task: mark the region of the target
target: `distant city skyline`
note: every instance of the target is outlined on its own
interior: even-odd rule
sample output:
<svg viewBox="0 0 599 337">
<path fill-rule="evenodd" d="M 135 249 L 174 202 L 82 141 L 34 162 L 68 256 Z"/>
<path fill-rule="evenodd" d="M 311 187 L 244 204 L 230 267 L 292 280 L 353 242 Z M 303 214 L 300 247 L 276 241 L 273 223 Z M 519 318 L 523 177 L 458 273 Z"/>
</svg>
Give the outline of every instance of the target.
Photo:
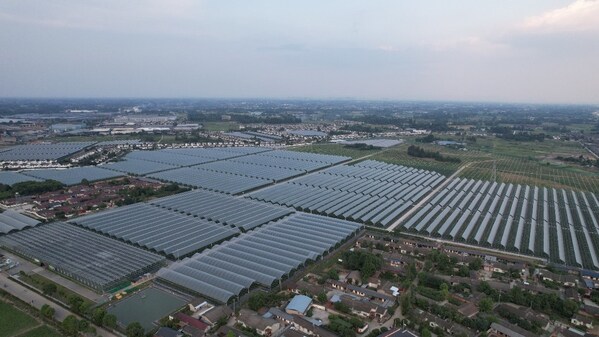
<svg viewBox="0 0 599 337">
<path fill-rule="evenodd" d="M 328 1 L 324 2 L 151 0 L 145 1 L 80 1 L 64 0 L 48 2 L 8 0 L 0 5 L 0 97 L 114 97 L 249 98 L 253 97 L 288 98 L 444 101 L 556 103 L 599 104 L 599 0 L 447 1 Z"/>
</svg>

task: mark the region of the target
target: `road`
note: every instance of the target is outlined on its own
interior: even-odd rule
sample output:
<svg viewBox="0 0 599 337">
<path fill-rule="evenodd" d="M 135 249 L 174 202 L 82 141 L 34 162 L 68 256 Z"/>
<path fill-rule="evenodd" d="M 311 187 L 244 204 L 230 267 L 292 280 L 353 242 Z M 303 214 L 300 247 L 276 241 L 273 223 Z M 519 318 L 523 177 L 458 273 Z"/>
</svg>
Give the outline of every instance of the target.
<svg viewBox="0 0 599 337">
<path fill-rule="evenodd" d="M 55 309 L 55 314 L 54 319 L 61 322 L 68 316 L 74 314 L 68 310 L 51 301 L 39 294 L 27 288 L 8 278 L 4 273 L 0 273 L 0 284 L 2 284 L 2 289 L 7 292 L 36 308 L 40 309 L 45 303 Z M 109 337 L 119 337 L 111 332 L 89 323 L 96 328 L 97 334 L 98 336 Z M 76 315 L 78 319 L 82 318 Z"/>
<path fill-rule="evenodd" d="M 454 178 L 458 176 L 461 172 L 472 164 L 472 161 L 462 166 L 457 170 L 447 179 L 445 181 L 430 192 L 419 202 L 414 206 L 413 206 L 403 215 L 390 226 L 385 229 L 391 232 L 404 221 L 409 218 L 412 214 L 418 210 L 423 206 L 434 196 L 441 190 L 447 186 Z"/>
</svg>

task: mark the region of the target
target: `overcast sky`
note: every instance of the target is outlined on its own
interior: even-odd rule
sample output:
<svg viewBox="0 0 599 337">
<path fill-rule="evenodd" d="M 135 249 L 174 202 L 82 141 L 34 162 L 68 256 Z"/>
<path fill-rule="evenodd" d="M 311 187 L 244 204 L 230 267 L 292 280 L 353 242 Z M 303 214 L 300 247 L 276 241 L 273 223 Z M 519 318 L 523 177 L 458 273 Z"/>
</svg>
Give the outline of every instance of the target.
<svg viewBox="0 0 599 337">
<path fill-rule="evenodd" d="M 599 103 L 599 0 L 364 0 L 360 1 L 346 0 L 251 0 L 125 0 L 1 0 L 0 5 L 0 97 L 283 97 L 495 101 L 524 102 Z"/>
</svg>

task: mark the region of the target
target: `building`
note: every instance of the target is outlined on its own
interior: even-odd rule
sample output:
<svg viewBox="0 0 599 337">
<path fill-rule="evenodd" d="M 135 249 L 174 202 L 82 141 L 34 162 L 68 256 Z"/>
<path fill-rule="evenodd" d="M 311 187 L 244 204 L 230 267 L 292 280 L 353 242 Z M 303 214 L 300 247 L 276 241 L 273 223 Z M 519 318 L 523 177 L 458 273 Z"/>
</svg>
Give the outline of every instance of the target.
<svg viewBox="0 0 599 337">
<path fill-rule="evenodd" d="M 175 314 L 174 318 L 179 320 L 181 326 L 184 330 L 188 332 L 187 334 L 192 336 L 201 335 L 205 334 L 209 329 L 210 326 L 206 323 L 192 317 L 179 312 L 179 313 Z"/>
<path fill-rule="evenodd" d="M 181 337 L 184 335 L 176 330 L 166 327 L 160 327 L 154 335 L 154 337 Z"/>
<path fill-rule="evenodd" d="M 504 321 L 496 322 L 492 323 L 487 333 L 489 337 L 536 337 L 537 335 L 533 333 L 512 324 L 508 323 Z"/>
<path fill-rule="evenodd" d="M 304 295 L 295 295 L 284 310 L 289 314 L 305 315 L 312 303 L 312 298 Z"/>
<path fill-rule="evenodd" d="M 200 318 L 211 326 L 213 326 L 217 323 L 219 319 L 228 318 L 232 315 L 232 311 L 229 307 L 225 305 L 221 305 L 214 308 L 202 314 Z"/>
<path fill-rule="evenodd" d="M 572 324 L 576 326 L 583 326 L 587 329 L 593 329 L 593 318 L 578 314 L 575 314 L 571 319 L 571 324 Z"/>
<path fill-rule="evenodd" d="M 258 334 L 262 336 L 270 336 L 277 332 L 280 328 L 280 323 L 272 318 L 266 318 L 257 314 L 257 313 L 251 310 L 245 309 L 241 309 L 237 318 L 236 321 L 241 325 L 248 328 L 255 329 Z"/>
</svg>

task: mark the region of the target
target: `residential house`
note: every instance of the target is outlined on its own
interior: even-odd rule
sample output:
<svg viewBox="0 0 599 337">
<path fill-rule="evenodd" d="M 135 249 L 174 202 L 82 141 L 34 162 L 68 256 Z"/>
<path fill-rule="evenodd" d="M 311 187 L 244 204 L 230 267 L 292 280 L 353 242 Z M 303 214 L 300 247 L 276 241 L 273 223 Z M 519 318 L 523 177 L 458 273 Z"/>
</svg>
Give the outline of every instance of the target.
<svg viewBox="0 0 599 337">
<path fill-rule="evenodd" d="M 579 314 L 575 314 L 571 319 L 571 324 L 575 325 L 576 326 L 583 326 L 587 329 L 592 329 L 593 327 L 593 319 L 590 317 Z"/>
<path fill-rule="evenodd" d="M 275 333 L 280 329 L 280 323 L 272 318 L 265 318 L 259 315 L 255 312 L 251 310 L 245 309 L 241 309 L 236 319 L 237 323 L 243 326 L 251 329 L 255 329 L 258 334 L 262 336 L 271 336 Z"/>
</svg>

